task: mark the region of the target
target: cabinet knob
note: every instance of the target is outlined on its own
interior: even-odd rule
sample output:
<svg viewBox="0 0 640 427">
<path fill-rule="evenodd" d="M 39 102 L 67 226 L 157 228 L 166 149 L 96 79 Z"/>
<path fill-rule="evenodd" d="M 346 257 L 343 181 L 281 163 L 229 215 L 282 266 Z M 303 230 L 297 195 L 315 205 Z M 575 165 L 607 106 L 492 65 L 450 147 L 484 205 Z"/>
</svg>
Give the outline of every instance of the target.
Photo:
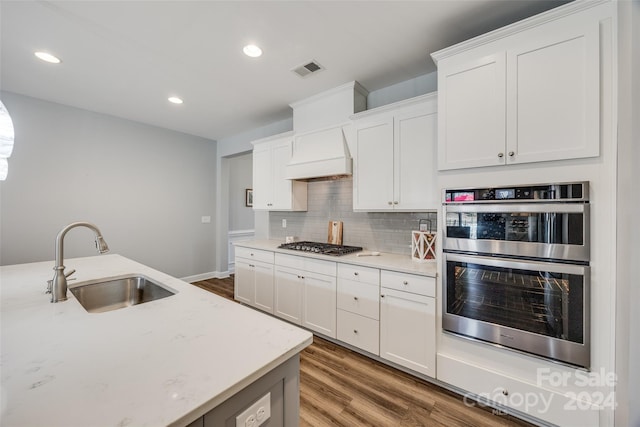
<svg viewBox="0 0 640 427">
<path fill-rule="evenodd" d="M 254 256 L 254 253 L 250 253 L 250 256 Z"/>
<path fill-rule="evenodd" d="M 358 297 L 355 296 L 353 297 L 355 301 L 358 301 Z"/>
<path fill-rule="evenodd" d="M 358 330 L 355 329 L 353 330 L 354 334 L 358 334 Z"/>
<path fill-rule="evenodd" d="M 305 279 L 305 276 L 300 276 L 301 279 Z"/>
<path fill-rule="evenodd" d="M 503 388 L 502 393 L 503 395 L 508 396 L 509 394 L 508 390 L 504 389 Z"/>
<path fill-rule="evenodd" d="M 504 156 L 504 153 L 500 152 L 499 154 L 498 152 L 498 157 L 501 158 Z"/>
<path fill-rule="evenodd" d="M 403 281 L 403 285 L 408 285 L 408 281 Z"/>
<path fill-rule="evenodd" d="M 507 154 L 511 157 L 513 157 L 515 154 L 515 152 L 513 151 L 511 151 Z"/>
<path fill-rule="evenodd" d="M 381 294 L 381 298 L 384 298 L 386 296 L 383 294 Z"/>
<path fill-rule="evenodd" d="M 388 205 L 392 205 L 393 204 L 392 201 L 388 201 Z"/>
<path fill-rule="evenodd" d="M 354 275 L 357 276 L 360 274 L 358 272 L 354 272 Z"/>
<path fill-rule="evenodd" d="M 394 201 L 393 204 L 396 205 L 400 202 L 397 201 Z"/>
</svg>

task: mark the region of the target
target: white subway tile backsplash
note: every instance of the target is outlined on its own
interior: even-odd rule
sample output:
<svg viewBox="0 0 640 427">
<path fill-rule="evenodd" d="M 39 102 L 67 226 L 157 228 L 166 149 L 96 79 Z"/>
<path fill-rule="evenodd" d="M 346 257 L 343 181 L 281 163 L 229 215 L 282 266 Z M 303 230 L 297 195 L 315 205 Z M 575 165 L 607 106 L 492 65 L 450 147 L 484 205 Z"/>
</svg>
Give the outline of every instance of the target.
<svg viewBox="0 0 640 427">
<path fill-rule="evenodd" d="M 327 241 L 328 221 L 335 220 L 343 221 L 343 244 L 363 247 L 367 250 L 404 254 L 410 255 L 411 249 L 411 230 L 417 230 L 419 220 L 426 219 L 431 221 L 433 230 L 436 230 L 436 213 L 406 213 L 354 212 L 352 204 L 352 178 L 341 178 L 343 179 L 308 182 L 308 212 L 270 212 L 269 217 L 270 234 L 271 238 L 284 240 L 285 236 L 295 236 L 299 240 Z M 281 228 L 282 219 L 287 219 L 287 228 Z"/>
</svg>

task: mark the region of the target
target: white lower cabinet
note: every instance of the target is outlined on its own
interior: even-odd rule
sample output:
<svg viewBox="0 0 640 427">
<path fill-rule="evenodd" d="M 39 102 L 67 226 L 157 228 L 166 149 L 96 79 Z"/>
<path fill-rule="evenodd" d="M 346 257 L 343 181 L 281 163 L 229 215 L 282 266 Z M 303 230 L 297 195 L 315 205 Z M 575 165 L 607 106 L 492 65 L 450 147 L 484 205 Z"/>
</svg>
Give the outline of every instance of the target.
<svg viewBox="0 0 640 427">
<path fill-rule="evenodd" d="M 380 327 L 380 356 L 383 358 L 415 371 L 432 377 L 436 377 L 436 301 L 434 297 L 399 290 L 395 289 L 395 283 L 399 282 L 404 286 L 412 286 L 410 277 L 414 277 L 415 281 L 428 283 L 433 281 L 435 287 L 435 279 L 413 275 L 381 271 Z"/>
<path fill-rule="evenodd" d="M 380 273 L 379 269 L 343 264 L 338 264 L 337 321 L 337 339 L 373 354 L 379 355 L 379 281 Z"/>
<path fill-rule="evenodd" d="M 275 305 L 273 313 L 277 316 L 291 322 L 308 328 L 331 338 L 336 338 L 336 263 L 303 257 L 276 254 L 275 261 Z"/>
<path fill-rule="evenodd" d="M 273 259 L 273 252 L 249 249 L 236 247 L 234 299 L 269 313 L 273 313 L 274 272 Z"/>
<path fill-rule="evenodd" d="M 300 325 L 302 317 L 302 285 L 300 271 L 280 266 L 275 266 L 275 291 L 274 314 L 290 322 Z"/>
<path fill-rule="evenodd" d="M 376 355 L 379 355 L 379 321 L 343 310 L 337 309 L 337 339 L 351 345 Z"/>
<path fill-rule="evenodd" d="M 438 380 L 460 388 L 469 392 L 465 397 L 465 402 L 475 402 L 476 396 L 484 402 L 488 401 L 509 407 L 553 424 L 558 425 L 583 426 L 599 426 L 599 420 L 600 408 L 592 403 L 587 401 L 578 399 L 582 393 L 569 392 L 563 393 L 546 389 L 533 383 L 510 377 L 499 372 L 475 365 L 443 354 L 438 354 Z M 590 392 L 585 395 L 592 396 L 595 394 Z"/>
</svg>

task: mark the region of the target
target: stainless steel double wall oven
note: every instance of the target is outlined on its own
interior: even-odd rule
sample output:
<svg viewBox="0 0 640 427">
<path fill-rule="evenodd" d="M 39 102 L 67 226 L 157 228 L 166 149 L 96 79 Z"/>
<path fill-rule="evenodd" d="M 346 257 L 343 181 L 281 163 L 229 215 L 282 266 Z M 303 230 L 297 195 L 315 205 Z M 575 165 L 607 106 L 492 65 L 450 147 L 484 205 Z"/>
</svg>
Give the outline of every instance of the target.
<svg viewBox="0 0 640 427">
<path fill-rule="evenodd" d="M 443 197 L 445 224 L 443 246 L 443 330 L 577 366 L 590 368 L 590 306 L 589 187 L 587 182 L 570 183 L 446 190 Z"/>
</svg>

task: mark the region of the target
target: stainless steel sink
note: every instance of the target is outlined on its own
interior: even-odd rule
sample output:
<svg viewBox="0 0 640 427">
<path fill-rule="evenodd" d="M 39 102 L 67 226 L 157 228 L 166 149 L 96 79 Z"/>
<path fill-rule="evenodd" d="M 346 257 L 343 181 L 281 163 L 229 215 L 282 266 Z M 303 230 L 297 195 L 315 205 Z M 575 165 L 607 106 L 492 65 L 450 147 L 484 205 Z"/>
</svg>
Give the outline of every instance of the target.
<svg viewBox="0 0 640 427">
<path fill-rule="evenodd" d="M 131 275 L 113 278 L 96 280 L 78 284 L 69 288 L 71 292 L 86 310 L 90 313 L 98 313 L 115 310 L 156 300 L 168 297 L 176 293 L 168 289 L 148 278 L 142 275 Z"/>
</svg>

